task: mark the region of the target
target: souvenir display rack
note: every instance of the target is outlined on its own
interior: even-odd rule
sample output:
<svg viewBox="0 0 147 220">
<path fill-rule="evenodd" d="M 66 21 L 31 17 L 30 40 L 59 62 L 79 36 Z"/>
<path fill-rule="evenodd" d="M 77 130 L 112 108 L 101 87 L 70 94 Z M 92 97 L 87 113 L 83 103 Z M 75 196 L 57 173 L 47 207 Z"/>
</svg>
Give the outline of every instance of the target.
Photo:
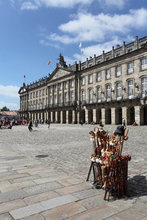
<svg viewBox="0 0 147 220">
<path fill-rule="evenodd" d="M 105 191 L 104 195 L 104 199 L 109 201 L 110 196 L 113 196 L 115 198 L 119 198 L 123 196 L 123 195 L 127 195 L 127 189 L 128 167 L 128 163 L 131 159 L 130 155 L 122 155 L 123 146 L 124 140 L 125 142 L 128 138 L 128 129 L 123 126 L 118 126 L 114 133 L 110 135 L 102 128 L 95 127 L 94 130 L 89 132 L 93 145 L 92 146 L 93 148 L 91 158 L 91 163 L 88 174 L 87 179 L 88 182 L 91 172 L 93 171 L 94 180 L 93 183 L 96 188 L 103 188 Z"/>
</svg>

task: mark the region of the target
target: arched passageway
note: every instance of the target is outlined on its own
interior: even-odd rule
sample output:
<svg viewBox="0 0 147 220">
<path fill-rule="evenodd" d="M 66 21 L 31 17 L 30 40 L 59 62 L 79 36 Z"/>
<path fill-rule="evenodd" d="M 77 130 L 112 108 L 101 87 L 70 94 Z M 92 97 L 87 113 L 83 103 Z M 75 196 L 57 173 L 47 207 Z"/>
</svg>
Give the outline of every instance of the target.
<svg viewBox="0 0 147 220">
<path fill-rule="evenodd" d="M 91 110 L 88 110 L 88 123 L 90 124 L 93 120 L 93 110 L 89 109 Z"/>
<path fill-rule="evenodd" d="M 68 123 L 71 124 L 72 122 L 72 111 L 70 109 L 68 112 Z"/>
<path fill-rule="evenodd" d="M 128 125 L 132 125 L 135 121 L 135 111 L 134 107 L 131 107 L 127 109 L 127 123 Z"/>
<path fill-rule="evenodd" d="M 109 108 L 105 110 L 105 124 L 111 124 L 111 109 Z"/>
<path fill-rule="evenodd" d="M 83 121 L 81 122 L 85 123 L 85 112 L 86 111 L 82 110 L 80 112 L 80 122 Z"/>
<path fill-rule="evenodd" d="M 141 118 L 140 122 L 141 120 L 141 125 L 147 125 L 147 105 L 146 105 L 142 107 L 140 111 L 140 120 Z"/>
<path fill-rule="evenodd" d="M 122 124 L 122 108 L 116 108 L 115 113 L 115 123 L 116 125 L 121 124 Z"/>
<path fill-rule="evenodd" d="M 96 123 L 99 124 L 101 120 L 101 109 L 97 109 L 96 112 Z"/>
</svg>

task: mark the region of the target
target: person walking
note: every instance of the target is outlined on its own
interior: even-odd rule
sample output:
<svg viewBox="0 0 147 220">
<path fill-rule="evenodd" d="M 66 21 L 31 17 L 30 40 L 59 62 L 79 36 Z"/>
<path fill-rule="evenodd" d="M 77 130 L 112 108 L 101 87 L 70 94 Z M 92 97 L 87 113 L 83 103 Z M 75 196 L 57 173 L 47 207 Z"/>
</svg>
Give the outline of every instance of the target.
<svg viewBox="0 0 147 220">
<path fill-rule="evenodd" d="M 32 121 L 31 120 L 28 125 L 28 128 L 31 133 L 33 125 Z"/>
<path fill-rule="evenodd" d="M 50 118 L 48 121 L 48 130 L 50 127 Z"/>
</svg>

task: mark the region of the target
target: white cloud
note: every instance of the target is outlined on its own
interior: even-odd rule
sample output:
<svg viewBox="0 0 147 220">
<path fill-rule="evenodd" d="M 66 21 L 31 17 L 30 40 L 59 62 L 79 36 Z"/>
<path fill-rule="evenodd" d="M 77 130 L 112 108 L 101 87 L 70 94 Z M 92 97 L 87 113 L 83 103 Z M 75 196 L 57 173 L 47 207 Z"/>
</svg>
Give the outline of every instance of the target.
<svg viewBox="0 0 147 220">
<path fill-rule="evenodd" d="M 48 42 L 49 41 L 43 39 L 39 41 L 40 43 L 41 44 L 45 46 L 48 46 L 53 47 L 57 49 L 61 49 L 59 50 L 64 49 L 62 47 L 57 44 Z"/>
<path fill-rule="evenodd" d="M 100 44 L 98 44 L 86 47 L 85 48 L 81 48 L 80 52 L 81 50 L 81 53 L 79 54 L 74 54 L 74 58 L 77 60 L 82 61 L 84 61 L 91 56 L 95 54 L 98 55 L 102 54 L 103 49 L 106 52 L 110 51 L 112 48 L 113 45 L 114 47 L 118 44 L 122 45 L 122 41 L 118 38 L 117 37 L 113 37 L 113 40 Z"/>
<path fill-rule="evenodd" d="M 41 7 L 56 7 L 71 8 L 75 6 L 76 5 L 80 4 L 84 5 L 89 4 L 93 2 L 93 0 L 30 0 L 26 2 L 25 1 L 23 2 L 21 8 L 23 10 L 25 9 L 30 10 L 28 9 L 32 10 L 37 9 Z"/>
<path fill-rule="evenodd" d="M 109 7 L 110 6 L 114 7 L 114 6 L 120 9 L 122 9 L 124 6 L 127 0 L 98 0 L 99 3 L 105 5 Z"/>
<path fill-rule="evenodd" d="M 29 2 L 24 2 L 21 6 L 21 10 L 34 10 L 38 9 L 38 5 L 37 4 L 33 4 L 30 0 Z"/>
<path fill-rule="evenodd" d="M 7 85 L 9 86 L 0 85 L 0 95 L 7 96 L 5 97 L 18 98 L 19 96 L 18 95 L 19 87 L 15 86 Z"/>
<path fill-rule="evenodd" d="M 134 10 L 130 10 L 128 14 L 115 14 L 113 15 L 101 13 L 97 15 L 82 13 L 77 14 L 77 17 L 70 21 L 66 23 L 59 26 L 59 30 L 63 32 L 64 33 L 63 35 L 59 35 L 55 33 L 50 34 L 48 37 L 49 40 L 57 41 L 63 43 L 67 44 L 79 42 L 90 41 L 101 42 L 110 39 L 112 35 L 124 35 L 125 39 L 126 38 L 126 34 L 130 34 L 132 30 L 137 30 L 139 31 L 147 28 L 147 22 L 146 24 L 147 16 L 147 9 L 143 9 Z"/>
<path fill-rule="evenodd" d="M 11 110 L 18 110 L 19 108 L 19 107 L 17 103 L 5 102 L 0 101 L 0 108 L 3 108 L 5 106 Z"/>
</svg>

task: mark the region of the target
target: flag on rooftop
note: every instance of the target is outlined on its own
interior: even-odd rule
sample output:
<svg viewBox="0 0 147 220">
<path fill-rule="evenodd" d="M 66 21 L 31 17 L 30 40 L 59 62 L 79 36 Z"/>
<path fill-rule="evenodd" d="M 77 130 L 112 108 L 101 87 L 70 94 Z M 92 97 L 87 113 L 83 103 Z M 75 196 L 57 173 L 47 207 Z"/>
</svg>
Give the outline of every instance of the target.
<svg viewBox="0 0 147 220">
<path fill-rule="evenodd" d="M 52 62 L 49 60 L 48 63 L 48 65 Z"/>
<path fill-rule="evenodd" d="M 83 47 L 82 46 L 82 43 L 80 41 L 79 48 Z"/>
</svg>

